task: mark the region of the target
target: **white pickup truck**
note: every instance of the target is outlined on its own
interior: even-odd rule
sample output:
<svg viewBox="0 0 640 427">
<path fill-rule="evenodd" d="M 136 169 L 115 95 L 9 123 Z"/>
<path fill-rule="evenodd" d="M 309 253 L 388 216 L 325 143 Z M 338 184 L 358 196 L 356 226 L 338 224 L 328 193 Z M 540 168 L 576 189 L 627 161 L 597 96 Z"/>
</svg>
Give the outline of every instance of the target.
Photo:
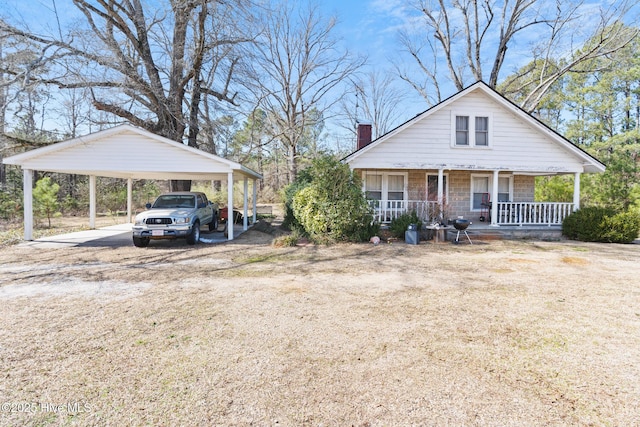
<svg viewBox="0 0 640 427">
<path fill-rule="evenodd" d="M 147 210 L 136 215 L 133 227 L 133 242 L 136 247 L 146 247 L 152 239 L 168 239 L 185 238 L 188 244 L 195 244 L 200 239 L 200 227 L 208 224 L 209 230 L 214 231 L 218 226 L 218 206 L 208 200 L 205 194 L 200 192 L 173 192 L 160 195 L 153 204 L 147 204 Z"/>
</svg>

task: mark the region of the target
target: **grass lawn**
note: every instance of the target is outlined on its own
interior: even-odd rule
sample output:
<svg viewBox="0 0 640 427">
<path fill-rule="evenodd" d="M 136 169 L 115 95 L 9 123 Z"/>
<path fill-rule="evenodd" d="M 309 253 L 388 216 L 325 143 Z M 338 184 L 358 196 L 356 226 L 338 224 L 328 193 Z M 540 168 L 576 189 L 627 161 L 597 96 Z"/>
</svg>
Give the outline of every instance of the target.
<svg viewBox="0 0 640 427">
<path fill-rule="evenodd" d="M 612 245 L 569 242 L 490 241 L 473 244 L 350 244 L 278 248 L 271 245 L 272 235 L 254 230 L 227 244 L 189 246 L 181 242 L 154 242 L 148 247 L 41 249 L 7 245 L 0 251 L 0 425 L 137 425 L 338 426 L 462 425 L 493 426 L 552 425 L 638 425 L 640 416 L 640 245 Z"/>
</svg>

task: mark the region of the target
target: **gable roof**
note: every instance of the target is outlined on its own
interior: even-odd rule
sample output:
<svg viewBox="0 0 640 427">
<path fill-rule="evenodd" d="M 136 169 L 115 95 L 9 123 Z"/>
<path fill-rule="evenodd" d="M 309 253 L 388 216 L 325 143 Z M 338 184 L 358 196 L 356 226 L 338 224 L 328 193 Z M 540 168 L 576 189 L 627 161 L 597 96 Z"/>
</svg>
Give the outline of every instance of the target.
<svg viewBox="0 0 640 427">
<path fill-rule="evenodd" d="M 26 152 L 3 159 L 3 163 L 8 164 L 19 165 L 26 169 L 84 175 L 90 175 L 121 178 L 154 179 L 226 179 L 228 173 L 232 172 L 253 179 L 263 179 L 260 174 L 237 163 L 152 133 L 127 124 L 126 124 Z"/>
<path fill-rule="evenodd" d="M 605 171 L 605 165 L 585 151 L 578 147 L 554 130 L 528 113 L 483 82 L 479 81 L 419 114 L 373 141 L 369 144 L 342 159 L 347 163 L 351 163 L 360 157 L 417 123 L 435 114 L 441 110 L 447 108 L 460 99 L 475 91 L 479 91 L 491 98 L 504 109 L 520 119 L 534 129 L 543 134 L 550 140 L 579 160 L 584 165 L 584 172 L 601 172 Z"/>
</svg>

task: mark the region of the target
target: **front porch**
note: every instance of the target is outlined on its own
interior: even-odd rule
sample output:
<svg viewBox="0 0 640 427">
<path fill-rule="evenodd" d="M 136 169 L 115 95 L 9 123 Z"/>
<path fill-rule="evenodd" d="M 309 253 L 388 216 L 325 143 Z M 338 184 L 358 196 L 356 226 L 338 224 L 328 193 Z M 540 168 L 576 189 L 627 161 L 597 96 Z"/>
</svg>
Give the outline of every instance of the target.
<svg viewBox="0 0 640 427">
<path fill-rule="evenodd" d="M 474 212 L 470 215 L 463 215 L 466 219 L 470 219 L 475 224 L 482 224 L 494 226 L 516 226 L 520 227 L 527 226 L 542 227 L 561 226 L 564 219 L 574 211 L 574 204 L 562 202 L 496 202 L 487 206 L 484 211 Z M 383 224 L 388 224 L 403 214 L 415 212 L 419 219 L 425 224 L 441 223 L 445 224 L 459 216 L 454 212 L 448 212 L 436 201 L 402 200 L 370 200 L 369 202 L 374 211 L 374 221 Z M 494 223 L 490 220 L 494 217 L 492 210 L 495 205 L 497 209 Z"/>
</svg>

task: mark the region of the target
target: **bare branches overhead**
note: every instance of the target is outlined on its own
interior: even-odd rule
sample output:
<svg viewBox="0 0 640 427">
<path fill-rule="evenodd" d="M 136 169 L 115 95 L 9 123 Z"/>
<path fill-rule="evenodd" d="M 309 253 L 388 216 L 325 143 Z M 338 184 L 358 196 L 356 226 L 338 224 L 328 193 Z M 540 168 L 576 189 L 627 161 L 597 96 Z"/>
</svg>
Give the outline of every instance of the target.
<svg viewBox="0 0 640 427">
<path fill-rule="evenodd" d="M 411 30 L 405 30 L 400 39 L 405 51 L 412 57 L 422 77 L 416 77 L 406 73 L 400 73 L 401 77 L 410 83 L 431 104 L 435 92 L 439 101 L 443 77 L 450 80 L 458 91 L 474 81 L 482 80 L 494 88 L 505 75 L 504 64 L 523 62 L 519 57 L 527 58 L 527 62 L 543 61 L 549 64 L 547 68 L 543 67 L 543 74 L 529 76 L 532 92 L 530 97 L 520 105 L 528 111 L 533 110 L 549 87 L 563 75 L 596 57 L 605 57 L 628 44 L 638 34 L 632 31 L 612 30 L 613 26 L 624 18 L 635 3 L 623 0 L 597 8 L 581 0 L 521 0 L 507 1 L 485 0 L 418 0 L 414 5 L 415 16 L 419 24 Z M 588 49 L 574 53 L 585 40 L 601 40 Z M 447 75 L 437 72 L 436 62 L 444 62 L 447 67 Z M 560 62 L 564 65 L 552 69 L 551 64 Z"/>
<path fill-rule="evenodd" d="M 47 69 L 47 73 L 40 73 L 37 78 L 40 83 L 54 84 L 63 89 L 86 88 L 91 90 L 94 108 L 105 111 L 174 140 L 181 141 L 188 131 L 190 145 L 196 145 L 198 115 L 202 96 L 211 96 L 222 102 L 233 103 L 235 98 L 231 77 L 241 56 L 236 47 L 248 42 L 253 37 L 240 22 L 246 18 L 245 0 L 218 1 L 212 0 L 198 0 L 146 3 L 139 0 L 118 1 L 112 0 L 73 0 L 74 5 L 84 18 L 83 22 L 71 31 L 50 36 L 42 36 L 0 21 L 0 31 L 15 37 L 23 37 L 42 47 L 43 56 L 40 62 L 31 64 L 33 68 Z"/>
<path fill-rule="evenodd" d="M 289 176 L 291 182 L 297 174 L 298 145 L 304 133 L 336 103 L 341 99 L 341 92 L 329 93 L 364 64 L 363 58 L 352 58 L 348 51 L 341 50 L 337 40 L 333 35 L 335 18 L 325 18 L 316 7 L 283 2 L 265 17 L 265 29 L 258 40 L 256 58 L 254 62 L 255 87 L 261 95 L 261 106 L 267 112 L 275 135 L 287 149 Z"/>
</svg>

